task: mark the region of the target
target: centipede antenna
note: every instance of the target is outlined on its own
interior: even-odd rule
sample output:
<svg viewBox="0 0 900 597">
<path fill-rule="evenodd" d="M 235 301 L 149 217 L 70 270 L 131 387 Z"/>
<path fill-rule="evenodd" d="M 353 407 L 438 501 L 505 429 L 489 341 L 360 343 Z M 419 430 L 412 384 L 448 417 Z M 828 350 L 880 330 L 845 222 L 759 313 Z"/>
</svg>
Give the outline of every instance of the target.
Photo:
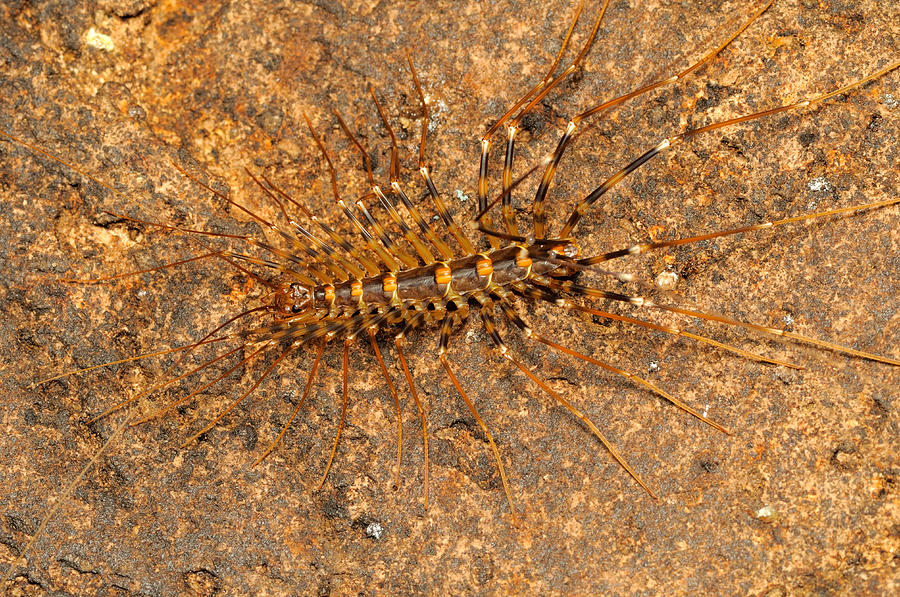
<svg viewBox="0 0 900 597">
<path fill-rule="evenodd" d="M 440 345 L 438 357 L 441 363 L 458 393 L 463 400 L 487 439 L 497 465 L 513 521 L 517 519 L 513 500 L 500 454 L 489 429 L 482 419 L 477 409 L 464 390 L 452 370 L 451 364 L 446 355 L 452 321 L 452 312 L 448 311 L 442 320 Z"/>
<path fill-rule="evenodd" d="M 130 404 L 157 391 L 203 370 L 237 352 L 243 348 L 243 346 L 239 346 L 210 359 L 188 372 L 155 385 L 150 388 L 117 403 L 99 414 L 88 419 L 86 423 L 91 424 L 104 418 Z"/>
<path fill-rule="evenodd" d="M 654 499 L 658 499 L 657 494 L 649 488 L 640 477 L 596 426 L 591 419 L 564 397 L 556 392 L 546 383 L 513 357 L 499 335 L 491 313 L 493 305 L 487 302 L 482 305 L 481 317 L 486 330 L 491 337 L 502 356 L 515 366 L 530 379 L 576 417 L 582 421 L 613 457 L 644 490 Z M 498 295 L 500 307 L 512 324 L 522 320 L 516 315 L 512 305 Z M 533 333 L 527 324 L 521 330 L 526 337 L 530 337 Z"/>
<path fill-rule="evenodd" d="M 375 329 L 368 327 L 367 330 L 375 355 L 395 404 L 397 420 L 397 439 L 398 443 L 397 454 L 397 460 L 394 487 L 395 490 L 399 488 L 402 457 L 403 434 L 401 408 L 399 398 L 394 385 L 391 379 L 375 337 Z"/>
<path fill-rule="evenodd" d="M 261 241 L 254 241 L 250 244 L 288 261 L 309 272 L 316 278 L 318 282 L 312 282 L 311 278 L 284 264 L 254 256 L 223 250 L 222 255 L 285 273 L 307 284 L 314 283 L 328 284 L 332 282 L 332 276 L 321 268 L 307 260 L 302 260 L 289 252 L 279 249 Z"/>
<path fill-rule="evenodd" d="M 348 380 L 349 376 L 349 347 L 353 337 L 347 337 L 344 342 L 342 366 L 342 405 L 340 418 L 331 452 L 328 459 L 325 469 L 318 486 L 317 491 L 322 489 L 332 465 L 337 450 L 346 416 L 349 396 Z"/>
<path fill-rule="evenodd" d="M 395 345 L 400 363 L 412 396 L 419 414 L 420 420 L 422 425 L 423 443 L 424 467 L 424 506 L 427 511 L 429 500 L 429 454 L 427 422 L 424 409 L 421 403 L 402 348 L 402 344 L 405 337 L 423 316 L 421 312 L 417 311 L 416 313 L 407 319 L 407 323 L 403 329 L 395 338 Z"/>
<path fill-rule="evenodd" d="M 91 279 L 83 279 L 61 278 L 57 281 L 63 283 L 82 284 L 90 284 L 110 281 L 158 271 L 217 256 L 218 252 L 212 252 L 150 268 Z"/>
<path fill-rule="evenodd" d="M 769 229 L 788 224 L 806 222 L 816 219 L 874 209 L 900 204 L 900 197 L 887 200 L 833 209 L 807 214 L 731 229 L 666 241 L 647 243 L 639 243 L 626 248 L 579 260 L 578 263 L 584 265 L 593 265 L 630 255 L 637 255 L 667 247 L 684 245 L 749 232 Z"/>
<path fill-rule="evenodd" d="M 270 344 L 266 343 L 258 349 L 229 368 L 213 380 L 196 389 L 185 396 L 171 402 L 164 407 L 130 424 L 134 426 L 143 424 L 161 416 L 169 412 L 178 406 L 184 403 L 226 377 L 241 366 L 249 362 L 268 348 Z M 246 347 L 246 344 L 242 344 L 235 352 Z"/>
<path fill-rule="evenodd" d="M 251 238 L 246 235 L 242 235 L 223 233 L 192 229 L 133 217 L 115 211 L 104 210 L 102 213 L 127 221 L 148 226 L 185 233 L 216 238 L 225 238 L 235 240 L 246 241 Z"/>
<path fill-rule="evenodd" d="M 274 224 L 233 200 L 225 194 L 213 188 L 189 173 L 173 161 L 171 163 L 174 168 L 191 181 L 217 196 L 225 201 L 229 204 L 244 212 L 252 218 L 270 229 L 274 228 Z"/>
<path fill-rule="evenodd" d="M 260 464 L 279 444 L 284 436 L 309 395 L 316 372 L 322 356 L 327 345 L 327 341 L 323 340 L 320 344 L 315 356 L 313 364 L 309 373 L 302 397 L 298 403 L 294 408 L 288 420 L 281 429 L 277 436 L 264 452 L 250 467 L 253 468 Z"/>
<path fill-rule="evenodd" d="M 547 234 L 546 225 L 546 213 L 544 207 L 546 195 L 554 177 L 560 161 L 577 128 L 582 121 L 592 116 L 609 110 L 629 100 L 664 86 L 674 84 L 684 78 L 712 60 L 727 47 L 771 6 L 775 0 L 770 0 L 747 20 L 723 42 L 700 59 L 682 71 L 665 79 L 660 79 L 630 92 L 607 101 L 577 115 L 571 119 L 553 154 L 547 165 L 533 203 L 534 225 L 535 237 L 542 238 Z"/>
<path fill-rule="evenodd" d="M 377 275 L 381 271 L 376 262 L 363 254 L 345 238 L 321 220 L 301 203 L 293 198 L 267 178 L 263 177 L 267 184 L 301 210 L 305 216 L 311 220 L 318 226 L 339 246 L 349 255 L 360 263 L 370 275 Z M 343 264 L 354 271 L 359 271 L 357 267 L 347 260 L 342 260 Z M 357 277 L 363 277 L 361 270 Z"/>
<path fill-rule="evenodd" d="M 27 387 L 31 389 L 62 378 L 81 373 L 115 365 L 161 356 L 195 348 L 202 345 L 221 341 L 227 339 L 223 337 L 209 340 L 201 340 L 201 341 L 168 349 L 146 353 L 122 359 L 107 362 L 63 373 L 49 378 L 34 382 Z"/>
<path fill-rule="evenodd" d="M 107 210 L 105 213 L 124 220 L 151 226 L 182 232 L 206 236 L 229 238 L 241 240 L 252 244 L 252 239 L 248 236 L 200 231 L 182 228 L 176 226 L 139 219 Z M 191 241 L 196 243 L 233 267 L 253 278 L 263 285 L 272 289 L 277 288 L 274 284 L 230 260 L 224 255 L 222 251 L 213 251 L 211 247 L 206 243 L 197 238 L 192 237 L 188 237 Z"/>
<path fill-rule="evenodd" d="M 283 201 L 282 201 L 264 185 L 262 183 L 252 172 L 249 167 L 244 166 L 244 171 L 277 206 L 281 212 L 285 221 L 290 223 L 293 219 L 287 212 Z"/>
<path fill-rule="evenodd" d="M 896 61 L 870 75 L 829 92 L 785 105 L 725 120 L 685 131 L 666 138 L 605 181 L 579 203 L 566 222 L 560 234 L 561 237 L 569 237 L 582 216 L 583 216 L 595 201 L 626 177 L 651 159 L 681 142 L 697 135 L 737 124 L 770 116 L 787 111 L 794 110 L 814 105 L 850 91 L 864 84 L 879 78 L 900 67 L 900 61 Z"/>
</svg>

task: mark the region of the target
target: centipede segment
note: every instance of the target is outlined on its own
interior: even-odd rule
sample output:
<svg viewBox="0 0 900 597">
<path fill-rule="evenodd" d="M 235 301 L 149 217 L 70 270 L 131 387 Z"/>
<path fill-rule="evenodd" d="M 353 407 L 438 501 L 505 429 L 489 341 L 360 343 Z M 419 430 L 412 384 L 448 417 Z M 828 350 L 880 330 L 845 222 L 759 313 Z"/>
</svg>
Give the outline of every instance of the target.
<svg viewBox="0 0 900 597">
<path fill-rule="evenodd" d="M 900 61 L 892 62 L 857 80 L 828 92 L 667 135 L 603 181 L 588 195 L 564 203 L 574 205 L 564 221 L 550 222 L 545 205 L 555 199 L 550 191 L 559 166 L 586 121 L 602 117 L 624 103 L 697 74 L 762 17 L 775 0 L 760 5 L 733 30 L 721 32 L 722 40 L 689 66 L 626 93 L 602 101 L 569 117 L 551 154 L 541 164 L 543 171 L 530 204 L 531 224 L 520 222 L 514 209 L 519 181 L 513 181 L 516 135 L 525 116 L 585 64 L 607 12 L 609 1 L 603 1 L 575 58 L 558 72 L 585 6 L 579 3 L 556 56 L 544 75 L 480 138 L 476 172 L 477 208 L 470 226 L 483 234 L 475 241 L 456 220 L 439 187 L 440 176 L 428 164 L 429 107 L 411 54 L 406 54 L 412 88 L 421 108 L 421 131 L 415 168 L 419 181 L 405 179 L 397 137 L 391 125 L 391 108 L 371 85 L 367 95 L 390 141 L 389 180 L 379 182 L 367 149 L 338 110 L 330 110 L 337 126 L 363 160 L 368 192 L 351 200 L 341 195 L 342 182 L 320 123 L 304 112 L 310 143 L 316 147 L 327 174 L 334 203 L 346 220 L 344 227 L 329 226 L 281 183 L 253 170 L 246 170 L 261 194 L 281 216 L 273 222 L 178 167 L 187 178 L 262 226 L 275 240 L 229 235 L 122 217 L 189 235 L 201 254 L 162 266 L 132 273 L 141 274 L 200 260 L 219 260 L 258 279 L 269 292 L 261 304 L 232 317 L 192 344 L 125 359 L 132 361 L 179 351 L 189 355 L 202 346 L 235 343 L 187 372 L 170 371 L 172 377 L 101 412 L 100 418 L 219 364 L 230 363 L 220 375 L 169 401 L 152 413 L 127 419 L 136 425 L 172 412 L 247 363 L 270 362 L 250 385 L 183 443 L 193 442 L 231 415 L 288 357 L 300 351 L 315 351 L 301 398 L 278 433 L 255 460 L 255 465 L 272 454 L 302 411 L 327 348 L 342 346 L 340 414 L 318 487 L 340 459 L 340 442 L 351 402 L 362 400 L 353 390 L 351 350 L 364 350 L 367 339 L 394 407 L 398 441 L 394 485 L 403 483 L 403 410 L 410 396 L 422 428 L 425 507 L 429 504 L 429 449 L 428 410 L 404 351 L 405 342 L 422 327 L 437 331 L 436 358 L 443 370 L 445 386 L 454 390 L 483 434 L 500 477 L 510 512 L 514 517 L 514 474 L 504 463 L 503 451 L 480 404 L 485 398 L 459 374 L 453 360 L 453 334 L 468 317 L 476 315 L 503 364 L 576 419 L 643 490 L 655 498 L 652 481 L 644 479 L 585 410 L 517 356 L 501 334 L 517 334 L 516 344 L 546 350 L 629 384 L 725 435 L 729 430 L 684 399 L 599 355 L 589 355 L 566 345 L 521 314 L 522 306 L 541 302 L 574 313 L 665 333 L 766 364 L 798 369 L 800 365 L 734 346 L 682 325 L 662 324 L 641 317 L 642 312 L 659 311 L 691 321 L 705 321 L 764 336 L 777 337 L 839 355 L 900 366 L 899 358 L 874 354 L 841 344 L 735 318 L 678 301 L 657 299 L 651 285 L 632 275 L 600 267 L 641 254 L 896 205 L 900 198 L 854 205 L 724 230 L 693 234 L 679 239 L 637 243 L 600 254 L 586 254 L 574 232 L 599 199 L 664 152 L 683 146 L 699 135 L 827 102 L 875 80 L 894 75 Z M 506 142 L 497 196 L 492 202 L 489 176 L 492 140 L 506 125 Z M 75 166 L 1 129 L 1 137 L 61 163 L 116 194 L 121 192 Z M 394 351 L 381 350 L 379 331 L 391 333 Z M 232 243 L 228 250 L 212 247 L 213 240 Z M 91 281 L 112 282 L 123 274 Z M 422 205 L 410 197 L 428 198 Z"/>
</svg>

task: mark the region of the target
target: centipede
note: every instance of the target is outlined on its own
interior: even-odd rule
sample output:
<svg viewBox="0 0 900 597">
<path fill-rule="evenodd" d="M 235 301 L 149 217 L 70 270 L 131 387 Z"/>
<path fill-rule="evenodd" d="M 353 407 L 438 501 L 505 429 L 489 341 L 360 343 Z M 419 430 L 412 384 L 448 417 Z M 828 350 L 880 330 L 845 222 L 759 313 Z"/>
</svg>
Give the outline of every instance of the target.
<svg viewBox="0 0 900 597">
<path fill-rule="evenodd" d="M 770 1 L 691 6 L 590 0 L 546 3 L 243 5 L 101 4 L 81 7 L 6 5 L 0 155 L 5 243 L 3 377 L 7 390 L 0 551 L 8 594 L 142 594 L 697 593 L 888 592 L 896 568 L 898 308 L 897 157 L 900 134 L 898 9 L 863 2 L 840 5 Z"/>
</svg>

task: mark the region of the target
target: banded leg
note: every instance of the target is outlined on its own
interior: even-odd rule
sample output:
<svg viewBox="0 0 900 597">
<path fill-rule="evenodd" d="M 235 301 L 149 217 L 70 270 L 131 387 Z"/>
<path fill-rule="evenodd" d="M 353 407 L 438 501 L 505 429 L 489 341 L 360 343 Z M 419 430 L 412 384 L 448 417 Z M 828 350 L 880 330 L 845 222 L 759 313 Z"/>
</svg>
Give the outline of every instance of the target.
<svg viewBox="0 0 900 597">
<path fill-rule="evenodd" d="M 655 499 L 659 498 L 625 460 L 618 451 L 600 431 L 590 418 L 577 408 L 567 399 L 556 392 L 546 383 L 513 357 L 497 331 L 493 316 L 493 302 L 489 300 L 481 300 L 481 307 L 480 314 L 486 331 L 503 357 L 515 366 L 525 375 L 566 409 L 585 424 L 591 432 L 603 445 L 613 457 L 644 490 Z M 506 302 L 501 299 L 501 303 Z M 506 305 L 504 309 L 510 306 Z"/>
<path fill-rule="evenodd" d="M 331 183 L 332 193 L 336 202 L 348 219 L 361 235 L 369 249 L 376 254 L 389 271 L 395 272 L 401 268 L 394 257 L 383 247 L 377 242 L 369 231 L 355 216 L 340 196 L 337 185 L 336 171 L 329 153 L 305 113 L 303 115 L 309 130 L 326 161 L 328 167 Z"/>
<path fill-rule="evenodd" d="M 496 130 L 517 110 L 520 110 L 509 126 L 502 179 L 502 192 L 501 196 L 502 212 L 508 235 L 519 235 L 511 205 L 511 188 L 515 138 L 522 118 L 541 100 L 579 67 L 589 51 L 610 2 L 606 0 L 596 21 L 588 39 L 574 61 L 555 79 L 553 75 L 559 63 L 583 8 L 583 2 L 579 7 L 564 39 L 559 53 L 544 78 L 514 105 L 482 138 L 482 157 L 479 175 L 479 210 L 485 211 L 487 189 L 486 185 L 487 165 L 490 139 Z M 518 109 L 533 96 L 528 104 Z"/>
<path fill-rule="evenodd" d="M 570 121 L 552 156 L 536 193 L 533 205 L 534 223 L 534 230 L 536 238 L 544 238 L 547 232 L 546 225 L 546 213 L 544 207 L 545 198 L 562 156 L 576 129 L 582 121 L 593 116 L 607 111 L 631 99 L 643 95 L 663 86 L 674 84 L 683 79 L 712 60 L 727 47 L 766 11 L 770 8 L 775 0 L 769 0 L 721 44 L 709 52 L 698 61 L 682 71 L 668 78 L 656 81 L 625 94 L 602 103 L 573 117 Z"/>
<path fill-rule="evenodd" d="M 328 237 L 350 256 L 358 261 L 365 269 L 369 276 L 378 275 L 381 271 L 376 262 L 363 254 L 345 238 L 321 220 L 304 205 L 292 197 L 266 177 L 262 177 L 266 183 L 280 195 L 293 204 L 309 219 L 322 229 Z M 340 263 L 355 273 L 359 269 L 349 261 L 345 260 Z M 358 278 L 365 277 L 361 272 L 353 274 Z M 304 233 L 305 229 L 300 232 Z"/>
<path fill-rule="evenodd" d="M 445 203 L 441 198 L 430 175 L 430 170 L 426 160 L 426 146 L 429 115 L 427 103 L 411 58 L 408 54 L 409 65 L 423 112 L 423 119 L 418 166 L 419 171 L 426 185 L 441 219 L 453 237 L 457 240 L 465 255 L 475 254 L 474 246 L 455 222 Z"/>
<path fill-rule="evenodd" d="M 705 416 L 679 399 L 666 392 L 643 378 L 637 375 L 590 356 L 575 351 L 538 334 L 522 319 L 518 315 L 507 300 L 501 300 L 500 305 L 506 315 L 522 332 L 526 338 L 540 342 L 559 352 L 589 363 L 618 376 L 628 379 L 637 386 L 641 386 L 656 394 L 680 409 L 712 427 L 726 434 L 731 433 L 728 429 Z"/>
<path fill-rule="evenodd" d="M 277 436 L 264 452 L 251 466 L 251 468 L 255 467 L 263 461 L 277 446 L 281 441 L 310 393 L 311 387 L 321 358 L 327 344 L 327 340 L 322 340 L 318 349 L 305 386 L 303 394 L 300 400 L 293 410 L 288 420 L 282 428 Z"/>
<path fill-rule="evenodd" d="M 609 178 L 583 199 L 578 204 L 569 217 L 560 233 L 560 237 L 569 237 L 581 218 L 596 201 L 630 174 L 655 157 L 680 143 L 700 134 L 789 111 L 803 108 L 824 102 L 836 96 L 841 95 L 881 77 L 894 70 L 900 68 L 900 61 L 897 61 L 868 76 L 829 92 L 785 105 L 725 120 L 685 131 L 666 138 Z"/>
<path fill-rule="evenodd" d="M 691 332 L 685 331 L 673 326 L 656 324 L 642 320 L 600 310 L 574 303 L 572 301 L 542 287 L 519 284 L 513 287 L 513 291 L 521 296 L 546 301 L 568 310 L 575 311 L 610 320 L 618 321 L 661 332 L 690 339 L 754 360 L 799 370 L 805 369 L 803 366 L 753 353 Z"/>
<path fill-rule="evenodd" d="M 316 490 L 321 490 L 324 484 L 333 462 L 341 435 L 346 416 L 349 394 L 348 382 L 349 356 L 349 347 L 353 338 L 347 337 L 344 342 L 342 368 L 342 405 L 340 418 L 331 452 L 319 484 Z"/>
<path fill-rule="evenodd" d="M 900 367 L 900 359 L 893 358 L 863 351 L 827 341 L 817 339 L 799 334 L 780 328 L 740 321 L 726 316 L 673 305 L 658 303 L 644 297 L 628 295 L 603 290 L 567 281 L 560 281 L 541 276 L 535 276 L 529 283 L 576 295 L 592 298 L 600 298 L 627 303 L 635 307 L 659 310 L 683 315 L 693 318 L 721 323 L 772 336 L 786 338 L 838 353 L 892 365 Z"/>
</svg>

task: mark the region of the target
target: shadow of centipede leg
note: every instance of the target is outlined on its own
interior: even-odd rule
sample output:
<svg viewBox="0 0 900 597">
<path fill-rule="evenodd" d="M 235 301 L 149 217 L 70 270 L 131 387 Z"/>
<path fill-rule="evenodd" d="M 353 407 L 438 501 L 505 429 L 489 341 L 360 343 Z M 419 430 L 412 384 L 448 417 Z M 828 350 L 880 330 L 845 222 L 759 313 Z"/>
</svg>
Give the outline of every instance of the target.
<svg viewBox="0 0 900 597">
<path fill-rule="evenodd" d="M 516 512 L 509 487 L 507 477 L 498 448 L 489 429 L 481 417 L 477 409 L 464 390 L 452 370 L 450 362 L 446 354 L 452 320 L 452 312 L 449 310 L 442 321 L 440 349 L 438 357 L 447 374 L 481 429 L 486 436 L 497 465 L 512 517 L 515 524 L 517 524 Z"/>
<path fill-rule="evenodd" d="M 402 459 L 403 436 L 401 408 L 398 394 L 391 379 L 375 337 L 375 330 L 370 327 L 367 330 L 375 355 L 395 404 L 397 420 L 397 459 L 394 486 L 395 490 L 399 488 Z"/>
<path fill-rule="evenodd" d="M 429 451 L 427 422 L 424 409 L 421 403 L 401 345 L 406 335 L 418 322 L 422 316 L 422 312 L 417 312 L 407 323 L 403 329 L 395 338 L 395 345 L 402 368 L 421 420 L 423 437 L 424 471 L 424 506 L 427 511 L 429 503 Z"/>
</svg>

